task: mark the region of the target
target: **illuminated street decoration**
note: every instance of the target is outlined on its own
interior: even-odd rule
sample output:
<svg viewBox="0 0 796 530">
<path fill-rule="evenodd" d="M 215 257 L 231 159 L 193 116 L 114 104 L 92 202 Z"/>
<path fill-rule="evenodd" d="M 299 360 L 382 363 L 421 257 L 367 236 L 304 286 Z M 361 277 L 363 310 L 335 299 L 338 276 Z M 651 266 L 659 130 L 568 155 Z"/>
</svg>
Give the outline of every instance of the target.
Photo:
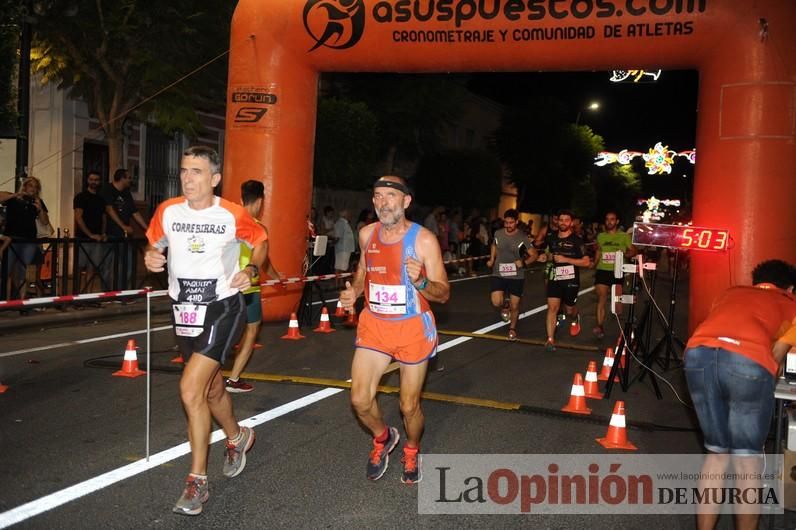
<svg viewBox="0 0 796 530">
<path fill-rule="evenodd" d="M 604 151 L 598 153 L 595 159 L 595 165 L 600 166 L 616 163 L 623 165 L 628 165 L 635 157 L 642 157 L 645 161 L 645 165 L 650 175 L 666 173 L 670 174 L 672 170 L 672 165 L 675 158 L 680 157 L 686 158 L 691 164 L 695 164 L 696 158 L 695 149 L 677 152 L 670 150 L 659 141 L 654 147 L 649 149 L 647 153 L 631 151 L 624 149 L 617 153 Z"/>
<path fill-rule="evenodd" d="M 617 83 L 624 82 L 631 82 L 635 83 L 642 82 L 648 82 L 657 81 L 662 73 L 662 70 L 612 70 L 612 75 L 609 81 Z M 652 81 L 651 81 L 647 78 L 652 78 Z"/>
<path fill-rule="evenodd" d="M 679 207 L 682 202 L 678 199 L 658 199 L 652 195 L 649 199 L 638 199 L 638 205 L 641 206 L 646 205 L 646 210 L 640 215 L 643 222 L 648 223 L 652 221 L 657 221 L 663 219 L 667 212 L 663 211 L 660 207 Z"/>
<path fill-rule="evenodd" d="M 668 146 L 663 146 L 659 141 L 654 147 L 649 150 L 647 154 L 642 155 L 645 162 L 645 166 L 648 170 L 649 175 L 666 173 L 670 174 L 672 170 L 672 165 L 676 152 L 668 150 Z"/>
</svg>

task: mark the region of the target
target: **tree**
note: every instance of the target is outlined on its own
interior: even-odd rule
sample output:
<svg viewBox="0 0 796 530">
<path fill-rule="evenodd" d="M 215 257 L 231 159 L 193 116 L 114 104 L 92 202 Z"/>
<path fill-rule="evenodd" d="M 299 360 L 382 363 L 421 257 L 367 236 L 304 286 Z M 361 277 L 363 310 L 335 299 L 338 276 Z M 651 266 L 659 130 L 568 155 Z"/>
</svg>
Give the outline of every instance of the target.
<svg viewBox="0 0 796 530">
<path fill-rule="evenodd" d="M 510 171 L 509 178 L 519 188 L 521 209 L 528 211 L 545 212 L 571 206 L 575 191 L 593 166 L 593 158 L 603 145 L 602 138 L 591 131 L 590 127 L 572 125 L 565 120 L 566 107 L 554 98 L 540 97 L 519 107 L 511 107 L 506 110 L 496 135 L 496 140 L 501 159 Z"/>
<path fill-rule="evenodd" d="M 378 151 L 372 140 L 378 136 L 378 125 L 376 116 L 364 103 L 335 98 L 321 98 L 318 103 L 314 167 L 314 178 L 316 185 L 327 187 L 339 187 L 349 189 L 365 189 L 373 183 L 372 169 L 378 155 Z"/>
<path fill-rule="evenodd" d="M 421 159 L 414 180 L 418 202 L 429 205 L 442 205 L 453 207 L 488 209 L 494 207 L 500 199 L 502 172 L 500 163 L 496 156 L 487 152 L 475 150 L 447 150 L 441 152 L 430 154 Z"/>
<path fill-rule="evenodd" d="M 109 146 L 110 168 L 121 167 L 123 118 L 132 116 L 142 121 L 150 119 L 167 132 L 178 128 L 193 136 L 201 128 L 194 109 L 208 109 L 223 105 L 226 80 L 226 61 L 218 61 L 166 91 L 154 96 L 162 89 L 228 48 L 229 29 L 234 3 L 209 0 L 114 0 L 49 0 L 36 15 L 32 61 L 34 71 L 41 74 L 45 82 L 56 82 L 61 87 L 68 89 L 71 96 L 84 99 L 105 133 Z M 145 104 L 135 107 L 154 95 Z M 69 12 L 76 16 L 63 16 Z"/>
<path fill-rule="evenodd" d="M 16 106 L 16 75 L 12 74 L 17 71 L 20 33 L 20 19 L 22 10 L 18 0 L 0 0 L 0 12 L 4 13 L 0 22 L 0 72 L 8 73 L 0 76 L 0 137 L 13 135 L 16 128 L 17 111 Z"/>
<path fill-rule="evenodd" d="M 447 126 L 453 123 L 460 111 L 460 95 L 464 90 L 463 85 L 449 76 L 375 73 L 377 74 L 339 74 L 327 76 L 333 90 L 353 100 L 364 102 L 376 115 L 381 133 L 378 139 L 378 146 L 387 156 L 387 171 L 394 171 L 398 159 L 411 160 L 438 149 L 440 142 L 440 137 Z"/>
</svg>

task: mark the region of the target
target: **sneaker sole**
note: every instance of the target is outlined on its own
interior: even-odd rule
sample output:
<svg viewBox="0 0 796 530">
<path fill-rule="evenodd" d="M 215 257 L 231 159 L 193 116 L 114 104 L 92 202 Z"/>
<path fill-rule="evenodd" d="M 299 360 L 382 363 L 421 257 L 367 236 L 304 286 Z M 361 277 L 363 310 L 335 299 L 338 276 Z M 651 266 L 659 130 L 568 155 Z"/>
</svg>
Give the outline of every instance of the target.
<svg viewBox="0 0 796 530">
<path fill-rule="evenodd" d="M 367 477 L 369 480 L 374 481 L 379 480 L 386 472 L 389 466 L 389 455 L 395 448 L 398 444 L 400 440 L 400 434 L 397 429 L 391 428 L 395 433 L 395 440 L 387 450 L 387 454 L 385 457 L 385 465 L 382 471 L 378 476 L 374 477 Z"/>
<path fill-rule="evenodd" d="M 230 387 L 226 387 L 227 392 L 234 393 L 246 393 L 250 392 L 254 389 L 253 388 L 247 389 L 242 389 Z"/>
<path fill-rule="evenodd" d="M 412 484 L 416 484 L 422 481 L 422 456 L 418 455 L 418 476 L 417 480 L 413 481 L 409 480 L 405 480 L 405 479 L 403 475 L 401 477 L 401 481 L 402 483 L 411 485 Z"/>
<path fill-rule="evenodd" d="M 256 438 L 256 434 L 252 429 L 248 428 L 251 431 L 251 435 L 244 449 L 241 453 L 241 464 L 234 474 L 228 475 L 224 474 L 228 478 L 233 478 L 239 475 L 244 469 L 247 461 L 246 456 L 247 452 L 252 448 L 255 442 Z"/>
<path fill-rule="evenodd" d="M 181 515 L 191 516 L 195 516 L 201 514 L 203 510 L 203 504 L 209 500 L 209 491 L 203 498 L 199 507 L 195 509 L 191 510 L 186 510 L 175 506 L 171 512 Z"/>
</svg>

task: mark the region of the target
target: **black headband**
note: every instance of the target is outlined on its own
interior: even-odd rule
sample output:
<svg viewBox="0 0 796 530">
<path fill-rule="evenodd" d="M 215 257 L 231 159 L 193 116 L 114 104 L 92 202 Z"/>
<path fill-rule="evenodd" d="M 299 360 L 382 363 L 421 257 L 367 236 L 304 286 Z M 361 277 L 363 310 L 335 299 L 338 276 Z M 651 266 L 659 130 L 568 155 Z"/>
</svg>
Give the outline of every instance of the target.
<svg viewBox="0 0 796 530">
<path fill-rule="evenodd" d="M 386 187 L 395 189 L 400 191 L 407 195 L 412 195 L 408 187 L 402 183 L 398 182 L 380 179 L 374 183 L 373 188 L 382 187 Z"/>
</svg>

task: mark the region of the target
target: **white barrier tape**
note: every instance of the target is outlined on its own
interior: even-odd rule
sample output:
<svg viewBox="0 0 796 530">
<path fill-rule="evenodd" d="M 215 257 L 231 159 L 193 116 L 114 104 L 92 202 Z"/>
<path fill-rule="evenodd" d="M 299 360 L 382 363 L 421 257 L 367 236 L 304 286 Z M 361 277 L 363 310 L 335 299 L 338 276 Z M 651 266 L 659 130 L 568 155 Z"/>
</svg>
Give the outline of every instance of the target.
<svg viewBox="0 0 796 530">
<path fill-rule="evenodd" d="M 87 300 L 108 300 L 125 297 L 145 295 L 152 298 L 166 295 L 168 290 L 154 291 L 150 288 L 143 289 L 81 294 L 77 295 L 68 295 L 53 297 L 34 298 L 25 300 L 0 301 L 0 310 L 39 305 L 72 302 Z M 281 279 L 267 280 L 259 285 L 263 286 L 286 285 L 319 281 L 336 278 L 344 278 L 353 276 L 353 273 L 335 273 L 322 275 L 295 277 Z M 446 264 L 487 259 L 491 256 L 483 256 L 463 258 L 442 262 Z"/>
</svg>

